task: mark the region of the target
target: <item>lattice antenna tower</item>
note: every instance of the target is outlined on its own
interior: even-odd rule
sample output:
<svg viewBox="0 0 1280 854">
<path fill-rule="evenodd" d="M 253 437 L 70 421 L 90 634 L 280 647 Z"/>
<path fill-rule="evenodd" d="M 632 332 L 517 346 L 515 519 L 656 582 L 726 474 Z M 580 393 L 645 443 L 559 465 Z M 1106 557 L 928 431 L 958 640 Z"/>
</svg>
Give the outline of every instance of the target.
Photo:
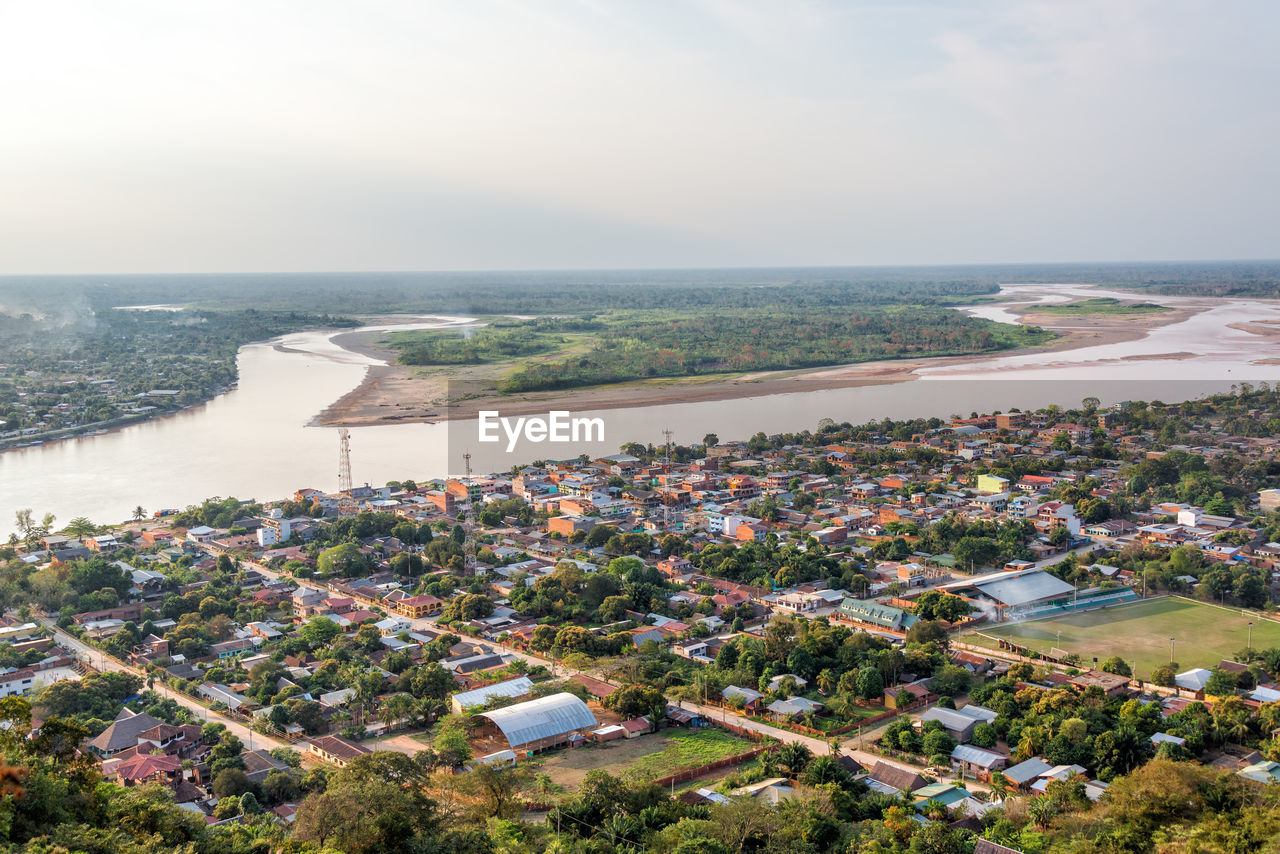
<svg viewBox="0 0 1280 854">
<path fill-rule="evenodd" d="M 673 431 L 669 428 L 666 428 L 661 431 L 665 439 L 664 464 L 664 473 L 669 474 L 671 471 L 671 455 Z M 671 522 L 671 507 L 669 503 L 669 495 L 664 492 L 662 504 L 662 523 L 664 531 L 670 530 Z"/>
<path fill-rule="evenodd" d="M 472 482 L 471 453 L 463 453 L 465 473 L 464 481 L 467 491 L 467 501 L 465 506 L 464 517 L 466 532 L 463 548 L 464 552 L 464 573 L 469 576 L 475 574 L 476 554 L 476 544 L 474 535 L 475 521 L 474 506 L 472 498 Z"/>
<path fill-rule="evenodd" d="M 353 481 L 351 467 L 349 430 L 341 427 L 338 432 L 339 440 L 338 483 L 339 492 L 349 492 L 353 487 Z"/>
</svg>

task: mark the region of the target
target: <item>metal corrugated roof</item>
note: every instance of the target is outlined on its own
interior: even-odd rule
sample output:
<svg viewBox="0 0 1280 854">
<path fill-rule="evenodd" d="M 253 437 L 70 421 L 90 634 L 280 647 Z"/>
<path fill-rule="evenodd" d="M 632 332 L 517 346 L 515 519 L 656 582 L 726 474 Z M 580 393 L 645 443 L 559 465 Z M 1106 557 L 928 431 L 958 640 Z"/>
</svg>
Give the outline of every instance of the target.
<svg viewBox="0 0 1280 854">
<path fill-rule="evenodd" d="M 1074 586 L 1046 572 L 1032 572 L 1015 577 L 999 578 L 974 584 L 978 589 L 996 601 L 1008 606 L 1016 606 L 1046 599 L 1061 597 L 1074 591 Z"/>
<path fill-rule="evenodd" d="M 515 679 L 485 686 L 453 695 L 453 700 L 456 707 L 462 709 L 482 705 L 492 698 L 497 697 L 503 697 L 508 698 L 522 696 L 529 693 L 533 690 L 533 682 L 527 677 L 522 676 Z"/>
<path fill-rule="evenodd" d="M 563 735 L 587 728 L 597 726 L 597 720 L 584 702 L 573 694 L 559 693 L 481 714 L 499 727 L 512 749 L 551 737 Z"/>
</svg>

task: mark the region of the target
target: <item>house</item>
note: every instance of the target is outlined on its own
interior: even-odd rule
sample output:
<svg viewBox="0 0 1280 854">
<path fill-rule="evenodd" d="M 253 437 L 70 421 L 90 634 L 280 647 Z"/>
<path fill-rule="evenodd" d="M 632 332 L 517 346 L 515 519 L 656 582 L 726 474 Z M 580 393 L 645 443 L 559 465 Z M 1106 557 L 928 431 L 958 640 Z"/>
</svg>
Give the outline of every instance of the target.
<svg viewBox="0 0 1280 854">
<path fill-rule="evenodd" d="M 912 796 L 918 809 L 922 809 L 928 802 L 936 802 L 949 809 L 953 808 L 970 797 L 968 791 L 954 784 L 940 782 L 927 785 L 913 792 Z"/>
<path fill-rule="evenodd" d="M 210 645 L 210 654 L 219 659 L 234 658 L 256 648 L 253 640 L 246 638 L 240 638 Z"/>
<path fill-rule="evenodd" d="M 1020 851 L 982 838 L 976 840 L 973 854 L 1024 854 Z"/>
<path fill-rule="evenodd" d="M 982 780 L 989 780 L 992 772 L 1002 768 L 1007 764 L 1008 758 L 1000 754 L 966 744 L 960 744 L 955 747 L 951 754 L 952 766 L 970 773 Z"/>
<path fill-rule="evenodd" d="M 87 743 L 90 750 L 103 758 L 137 746 L 139 734 L 162 724 L 163 722 L 146 713 L 134 713 L 126 708 L 121 710 L 112 723 L 101 733 Z"/>
<path fill-rule="evenodd" d="M 743 709 L 754 710 L 758 708 L 760 701 L 765 697 L 762 693 L 755 690 L 734 685 L 730 685 L 723 690 L 721 695 L 728 705 L 734 705 L 735 699 L 741 697 Z"/>
<path fill-rule="evenodd" d="M 824 708 L 822 703 L 812 701 L 802 697 L 791 696 L 786 699 L 774 701 L 767 706 L 767 710 L 778 720 L 791 720 L 811 714 L 819 714 Z"/>
<path fill-rule="evenodd" d="M 186 538 L 189 542 L 206 543 L 216 539 L 219 535 L 218 531 L 208 526 L 201 525 L 192 528 L 187 531 Z"/>
<path fill-rule="evenodd" d="M 1186 690 L 1198 692 L 1203 691 L 1209 679 L 1212 675 L 1212 671 L 1204 668 L 1193 668 L 1175 675 L 1175 685 Z"/>
<path fill-rule="evenodd" d="M 919 720 L 921 724 L 928 722 L 937 722 L 941 724 L 944 730 L 950 737 L 963 744 L 971 740 L 974 729 L 978 722 L 976 719 L 961 714 L 957 711 L 940 707 L 935 707 L 929 709 L 920 716 Z"/>
<path fill-rule="evenodd" d="M 796 796 L 797 792 L 785 778 L 770 778 L 759 782 L 733 790 L 729 794 L 735 798 L 750 797 L 773 805 Z"/>
<path fill-rule="evenodd" d="M 983 474 L 978 476 L 976 484 L 977 491 L 982 493 L 993 494 L 1009 492 L 1009 479 L 991 474 Z"/>
<path fill-rule="evenodd" d="M 926 785 L 926 781 L 919 773 L 914 770 L 890 764 L 884 761 L 877 761 L 865 781 L 872 789 L 883 794 L 897 795 L 903 792 L 911 792 L 921 788 Z"/>
<path fill-rule="evenodd" d="M 879 604 L 850 598 L 846 598 L 839 605 L 833 615 L 837 620 L 877 628 L 896 634 L 904 634 L 916 621 L 916 617 L 899 608 Z"/>
<path fill-rule="evenodd" d="M 421 595 L 388 602 L 389 606 L 398 612 L 413 619 L 421 618 L 439 614 L 443 609 L 444 601 L 432 595 Z"/>
<path fill-rule="evenodd" d="M 1004 769 L 1003 773 L 1005 777 L 1019 789 L 1029 789 L 1032 783 L 1044 775 L 1052 771 L 1054 766 L 1051 766 L 1038 757 L 1034 757 L 1014 766 Z"/>
<path fill-rule="evenodd" d="M 181 759 L 176 756 L 161 754 L 157 755 L 141 753 L 137 753 L 125 759 L 109 760 L 102 766 L 104 775 L 118 779 L 124 786 L 131 786 L 151 782 L 166 782 L 177 779 L 181 772 Z"/>
<path fill-rule="evenodd" d="M 770 691 L 778 691 L 783 681 L 787 679 L 793 680 L 797 689 L 803 689 L 808 684 L 807 680 L 800 676 L 793 674 L 780 674 L 771 678 L 768 685 Z"/>
<path fill-rule="evenodd" d="M 372 753 L 368 748 L 337 736 L 327 735 L 312 739 L 308 745 L 308 752 L 327 762 L 344 767 L 351 761 L 359 756 Z"/>
</svg>

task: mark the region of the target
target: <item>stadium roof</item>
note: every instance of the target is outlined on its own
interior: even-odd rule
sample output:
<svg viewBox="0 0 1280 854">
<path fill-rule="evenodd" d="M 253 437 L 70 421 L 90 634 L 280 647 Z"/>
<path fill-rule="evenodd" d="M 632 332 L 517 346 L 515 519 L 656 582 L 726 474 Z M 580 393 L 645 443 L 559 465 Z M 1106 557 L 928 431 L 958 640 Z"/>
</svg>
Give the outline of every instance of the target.
<svg viewBox="0 0 1280 854">
<path fill-rule="evenodd" d="M 1007 606 L 1017 606 L 1068 595 L 1074 591 L 1073 585 L 1041 570 L 1033 570 L 1029 572 L 1008 573 L 1007 577 L 976 581 L 974 585 L 978 590 L 992 599 Z"/>
<path fill-rule="evenodd" d="M 546 739 L 564 735 L 598 725 L 597 720 L 583 701 L 573 694 L 559 693 L 481 714 L 498 726 L 512 749 Z"/>
</svg>

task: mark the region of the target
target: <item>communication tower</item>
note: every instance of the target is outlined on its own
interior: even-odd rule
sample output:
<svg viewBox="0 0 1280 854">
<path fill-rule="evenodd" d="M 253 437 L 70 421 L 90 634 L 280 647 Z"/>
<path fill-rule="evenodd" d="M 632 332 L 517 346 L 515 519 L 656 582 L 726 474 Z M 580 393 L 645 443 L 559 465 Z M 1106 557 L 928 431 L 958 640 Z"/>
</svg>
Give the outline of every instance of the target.
<svg viewBox="0 0 1280 854">
<path fill-rule="evenodd" d="M 476 544 L 474 534 L 475 522 L 474 505 L 472 495 L 472 485 L 471 454 L 468 452 L 463 454 L 465 470 L 464 482 L 467 492 L 467 496 L 463 519 L 464 519 L 465 537 L 463 546 L 464 554 L 464 575 L 471 576 L 475 574 L 476 554 Z"/>
<path fill-rule="evenodd" d="M 353 487 L 353 482 L 351 468 L 349 430 L 341 427 L 338 432 L 339 438 L 339 453 L 338 486 L 339 492 L 350 492 Z"/>
</svg>

